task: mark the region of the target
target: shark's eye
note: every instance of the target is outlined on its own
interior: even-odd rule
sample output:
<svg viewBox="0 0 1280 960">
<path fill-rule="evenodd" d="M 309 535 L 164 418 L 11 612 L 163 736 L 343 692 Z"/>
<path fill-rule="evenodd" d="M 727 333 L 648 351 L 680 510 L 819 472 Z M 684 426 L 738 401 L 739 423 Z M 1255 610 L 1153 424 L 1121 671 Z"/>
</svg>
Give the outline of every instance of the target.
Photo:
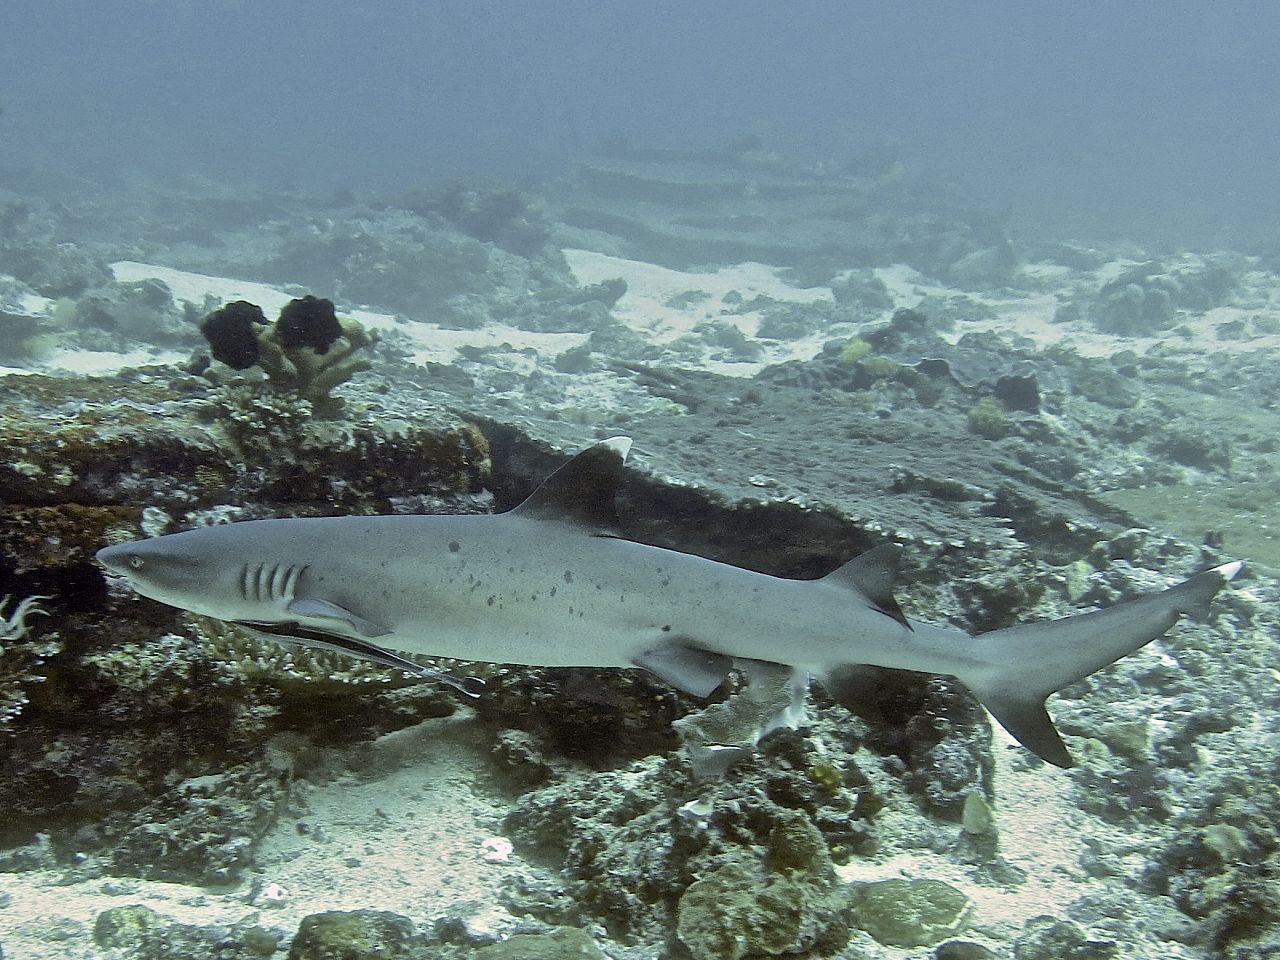
<svg viewBox="0 0 1280 960">
<path fill-rule="evenodd" d="M 133 554 L 129 556 L 128 562 L 131 568 L 136 569 L 141 569 L 144 565 L 144 561 L 140 555 Z"/>
</svg>

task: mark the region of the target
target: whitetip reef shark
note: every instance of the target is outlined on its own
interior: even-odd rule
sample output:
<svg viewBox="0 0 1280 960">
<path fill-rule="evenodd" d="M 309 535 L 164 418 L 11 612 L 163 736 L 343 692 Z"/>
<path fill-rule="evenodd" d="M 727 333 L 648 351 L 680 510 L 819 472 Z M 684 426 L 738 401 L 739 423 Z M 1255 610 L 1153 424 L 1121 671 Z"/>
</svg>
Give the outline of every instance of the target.
<svg viewBox="0 0 1280 960">
<path fill-rule="evenodd" d="M 1047 762 L 1067 768 L 1073 761 L 1045 709 L 1045 698 L 1162 636 L 1184 613 L 1203 619 L 1214 596 L 1243 566 L 1237 561 L 1214 567 L 1172 587 L 1094 612 L 978 634 L 907 619 L 893 596 L 899 547 L 885 543 L 816 581 L 781 578 L 623 538 L 614 504 L 631 440 L 619 436 L 598 443 L 569 460 L 517 507 L 499 515 L 367 516 L 253 520 L 207 527 L 103 548 L 96 558 L 145 597 L 294 643 L 330 648 L 445 681 L 474 697 L 483 682 L 446 676 L 402 658 L 394 651 L 473 661 L 543 666 L 642 667 L 689 694 L 710 695 L 734 667 L 787 667 L 824 685 L 838 701 L 845 686 L 852 692 L 859 667 L 874 666 L 955 676 L 1014 738 Z"/>
</svg>

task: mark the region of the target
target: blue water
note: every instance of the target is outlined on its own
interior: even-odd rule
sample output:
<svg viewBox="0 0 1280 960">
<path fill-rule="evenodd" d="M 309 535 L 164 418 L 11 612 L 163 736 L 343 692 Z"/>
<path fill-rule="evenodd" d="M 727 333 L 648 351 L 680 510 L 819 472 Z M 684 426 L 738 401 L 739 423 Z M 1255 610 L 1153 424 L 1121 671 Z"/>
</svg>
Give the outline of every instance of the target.
<svg viewBox="0 0 1280 960">
<path fill-rule="evenodd" d="M 966 2 L 609 2 L 605 0 L 336 2 L 332 0 L 114 0 L 5 0 L 0 18 L 0 175 L 55 168 L 100 181 L 190 174 L 270 186 L 405 188 L 476 174 L 553 177 L 611 136 L 659 146 L 698 146 L 755 134 L 767 148 L 796 156 L 844 158 L 888 142 L 899 146 L 910 168 L 961 183 L 989 209 L 1050 232 L 1264 245 L 1273 241 L 1280 196 L 1272 168 L 1280 149 L 1280 109 L 1274 96 L 1280 11 L 1274 4 Z"/>
</svg>

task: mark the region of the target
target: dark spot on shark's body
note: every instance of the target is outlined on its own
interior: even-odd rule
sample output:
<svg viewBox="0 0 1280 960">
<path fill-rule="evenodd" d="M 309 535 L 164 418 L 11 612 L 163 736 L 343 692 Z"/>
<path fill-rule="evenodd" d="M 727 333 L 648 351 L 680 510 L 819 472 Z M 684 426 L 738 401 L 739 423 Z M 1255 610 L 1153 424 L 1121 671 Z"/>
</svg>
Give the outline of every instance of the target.
<svg viewBox="0 0 1280 960">
<path fill-rule="evenodd" d="M 461 549 L 460 545 L 458 541 L 449 541 L 448 548 L 451 553 L 458 553 Z"/>
</svg>

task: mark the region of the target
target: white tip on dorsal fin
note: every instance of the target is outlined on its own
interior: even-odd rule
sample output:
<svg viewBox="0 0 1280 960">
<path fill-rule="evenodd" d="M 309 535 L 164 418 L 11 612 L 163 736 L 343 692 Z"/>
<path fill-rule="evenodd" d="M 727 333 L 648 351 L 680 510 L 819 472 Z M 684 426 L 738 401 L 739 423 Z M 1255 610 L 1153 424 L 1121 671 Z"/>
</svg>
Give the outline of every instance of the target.
<svg viewBox="0 0 1280 960">
<path fill-rule="evenodd" d="M 868 599 L 874 609 L 897 621 L 907 628 L 911 628 L 894 595 L 901 549 L 897 544 L 887 543 L 878 546 L 853 559 L 823 578 L 824 581 L 856 590 Z"/>
<path fill-rule="evenodd" d="M 621 481 L 623 465 L 632 443 L 631 438 L 619 436 L 601 441 L 578 454 L 553 473 L 523 502 L 512 510 L 511 514 L 529 518 L 574 524 L 594 536 L 622 536 L 614 502 Z"/>
</svg>

